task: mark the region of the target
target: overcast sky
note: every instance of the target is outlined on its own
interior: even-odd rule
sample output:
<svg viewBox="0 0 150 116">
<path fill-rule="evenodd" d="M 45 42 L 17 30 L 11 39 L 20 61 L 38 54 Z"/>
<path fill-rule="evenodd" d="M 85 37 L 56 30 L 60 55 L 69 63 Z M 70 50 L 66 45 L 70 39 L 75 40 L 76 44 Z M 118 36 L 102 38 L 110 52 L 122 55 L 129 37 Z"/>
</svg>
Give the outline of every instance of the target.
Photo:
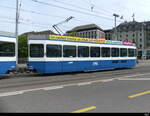
<svg viewBox="0 0 150 116">
<path fill-rule="evenodd" d="M 20 10 L 20 15 L 19 34 L 20 34 L 31 31 L 41 31 L 50 29 L 51 30 L 55 32 L 53 28 L 52 29 L 52 25 L 56 24 L 62 21 L 71 16 L 75 17 L 67 23 L 64 23 L 58 26 L 58 27 L 64 32 L 71 29 L 76 26 L 94 23 L 101 27 L 103 29 L 110 29 L 114 27 L 114 20 L 113 13 L 115 13 L 121 16 L 123 15 L 124 19 L 117 18 L 117 24 L 118 24 L 125 21 L 131 21 L 133 20 L 132 15 L 135 14 L 135 20 L 138 21 L 150 21 L 150 0 L 36 0 L 40 2 L 35 2 L 31 0 L 20 0 L 21 5 Z M 16 0 L 0 0 L 0 31 L 15 32 L 15 11 L 16 3 L 15 5 Z M 41 2 L 43 3 L 38 3 Z"/>
</svg>

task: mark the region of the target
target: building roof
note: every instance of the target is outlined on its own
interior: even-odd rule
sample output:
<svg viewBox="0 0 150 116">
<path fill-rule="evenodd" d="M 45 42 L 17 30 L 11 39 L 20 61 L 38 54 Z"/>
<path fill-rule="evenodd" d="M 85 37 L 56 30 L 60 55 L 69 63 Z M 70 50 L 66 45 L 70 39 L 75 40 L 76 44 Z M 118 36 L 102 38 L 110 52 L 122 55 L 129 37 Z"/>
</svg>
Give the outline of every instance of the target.
<svg viewBox="0 0 150 116">
<path fill-rule="evenodd" d="M 104 30 L 102 29 L 98 26 L 95 24 L 90 24 L 86 25 L 78 26 L 69 31 L 66 32 L 76 32 L 81 31 L 94 29 L 98 29 L 102 31 Z"/>
<path fill-rule="evenodd" d="M 13 36 L 15 36 L 15 33 L 8 32 L 0 31 L 0 35 Z"/>
<path fill-rule="evenodd" d="M 131 31 L 140 30 L 141 28 L 142 23 L 134 21 L 130 21 L 132 22 L 127 22 L 121 23 L 121 24 L 117 26 L 117 30 L 121 32 L 124 31 Z"/>
<path fill-rule="evenodd" d="M 118 26 L 126 26 L 138 24 L 140 23 L 135 21 L 127 22 L 126 21 L 122 23 Z"/>
<path fill-rule="evenodd" d="M 49 30 L 44 30 L 46 31 L 42 31 L 36 32 L 34 31 L 25 33 L 22 35 L 35 34 L 45 34 L 50 35 L 48 34 L 56 35 L 53 31 Z"/>
<path fill-rule="evenodd" d="M 108 29 L 103 31 L 106 33 L 112 32 L 112 29 Z"/>
</svg>

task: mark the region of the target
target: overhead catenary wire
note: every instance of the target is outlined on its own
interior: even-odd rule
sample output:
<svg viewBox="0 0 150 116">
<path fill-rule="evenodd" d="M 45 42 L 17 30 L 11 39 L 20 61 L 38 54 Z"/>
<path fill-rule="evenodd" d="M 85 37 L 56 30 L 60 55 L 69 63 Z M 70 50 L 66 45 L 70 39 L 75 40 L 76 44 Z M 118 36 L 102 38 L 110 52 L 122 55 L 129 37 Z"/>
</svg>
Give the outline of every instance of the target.
<svg viewBox="0 0 150 116">
<path fill-rule="evenodd" d="M 54 18 L 58 17 L 58 18 L 66 18 L 67 17 L 59 16 L 59 15 L 53 15 L 48 13 L 44 13 L 42 12 L 41 14 L 40 12 L 37 11 L 28 10 L 28 9 L 19 9 L 23 11 L 24 10 L 24 12 L 33 13 L 35 14 L 43 15 L 43 16 L 54 16 Z M 89 22 L 87 20 L 84 20 L 84 19 L 78 19 L 77 18 L 73 20 L 80 21 L 81 22 L 89 23 L 90 21 Z M 61 2 L 62 3 L 63 2 L 64 4 L 66 4 L 66 2 L 63 1 L 53 0 L 53 1 Z M 110 11 L 109 9 L 104 9 L 107 13 Z M 97 7 L 97 5 L 96 4 L 94 4 L 96 6 L 96 8 L 102 9 L 102 7 Z M 93 4 L 92 2 L 86 3 L 90 5 L 90 4 Z M 12 9 L 15 9 L 15 8 L 9 7 L 7 6 L 7 8 L 12 8 Z M 78 5 L 75 5 L 76 8 Z M 106 25 L 106 24 L 102 24 L 102 25 Z M 82 0 L 82 1 L 85 1 L 85 0 Z M 33 5 L 30 3 L 30 5 Z M 69 5 L 70 3 L 67 3 Z M 79 6 L 80 8 L 83 8 Z M 88 0 L 86 0 L 87 2 Z M 140 7 L 141 7 L 141 6 Z M 85 8 L 86 9 L 86 8 Z M 107 12 L 108 11 L 108 12 Z M 101 25 L 101 24 L 100 25 Z M 107 26 L 108 26 L 108 25 Z M 110 26 L 110 25 L 109 26 Z"/>
<path fill-rule="evenodd" d="M 101 8 L 103 7 L 99 8 L 101 7 L 97 7 L 97 5 L 92 3 L 91 1 L 87 0 L 83 0 L 81 1 L 91 6 L 92 5 L 96 6 L 94 7 L 98 9 L 99 9 L 99 10 L 104 12 L 106 15 L 106 13 L 111 14 L 111 17 L 113 13 L 111 9 L 111 11 L 107 9 L 108 10 Z"/>
<path fill-rule="evenodd" d="M 31 13 L 37 14 L 45 16 L 51 16 L 61 18 L 67 18 L 63 16 L 54 15 L 46 13 L 41 13 L 36 11 L 24 9 L 20 9 L 21 11 Z M 0 5 L 0 7 L 11 9 L 16 10 L 16 8 L 9 6 L 4 5 Z M 78 18 L 74 19 L 75 20 L 81 21 L 81 19 L 76 19 Z M 110 18 L 109 18 L 106 20 L 114 20 Z M 84 22 L 86 22 L 85 19 Z M 90 13 L 89 15 L 91 15 Z M 107 18 L 106 16 L 105 18 Z M 101 16 L 101 18 L 102 18 L 102 17 Z M 83 20 L 82 21 L 83 23 Z"/>
<path fill-rule="evenodd" d="M 24 25 L 32 27 L 36 27 L 47 28 L 49 29 L 49 26 L 36 24 L 23 22 L 19 22 L 20 25 Z M 0 21 L 4 23 L 8 23 L 14 25 L 15 27 L 15 21 L 11 20 L 1 20 L 0 18 Z"/>
<path fill-rule="evenodd" d="M 53 0 L 55 2 L 63 4 L 69 6 L 76 8 L 77 8 L 81 9 L 85 11 L 89 11 L 89 10 L 90 9 L 86 8 L 73 4 L 67 3 L 63 1 Z M 102 14 L 106 16 L 109 16 L 110 18 L 111 15 L 110 14 L 108 15 L 106 13 L 93 10 L 95 11 L 91 13 L 98 13 Z M 90 11 L 90 12 L 91 12 L 92 11 Z"/>
<path fill-rule="evenodd" d="M 83 11 L 69 8 L 61 6 L 56 5 L 51 3 L 43 2 L 42 2 L 38 0 L 31 0 L 31 1 L 41 4 L 46 5 L 52 7 L 63 9 L 65 10 L 74 12 L 86 15 L 94 16 L 95 17 L 107 20 L 111 20 L 112 22 L 113 19 L 108 17 L 102 16 L 95 14 L 90 13 Z"/>
<path fill-rule="evenodd" d="M 20 7 L 19 10 L 20 11 L 31 13 L 45 16 L 48 16 L 61 18 L 65 18 L 67 17 L 56 15 L 52 15 L 47 13 L 43 13 L 36 11 L 24 9 Z M 21 21 L 19 21 L 19 24 L 23 24 L 24 23 L 32 25 L 36 25 L 37 24 L 43 27 L 46 27 L 47 29 L 47 25 L 51 26 L 50 25 L 49 23 L 42 24 L 38 22 L 33 21 L 28 19 L 20 18 Z M 74 19 L 74 20 L 86 23 L 91 23 L 91 21 L 83 20 L 85 19 L 79 19 L 78 18 Z M 0 7 L 7 8 L 15 10 L 15 8 L 13 7 L 8 6 L 4 6 L 0 5 Z M 88 15 L 92 15 L 93 17 L 93 14 L 89 13 Z M 105 26 L 107 25 L 105 24 L 99 24 Z M 112 20 L 114 19 L 110 19 L 108 20 Z M 99 16 L 98 14 L 99 19 L 101 16 L 99 18 Z M 83 12 L 82 14 L 84 14 Z M 96 16 L 94 15 L 96 17 L 98 16 Z M 103 19 L 105 19 L 104 17 Z"/>
<path fill-rule="evenodd" d="M 33 25 L 37 25 L 45 27 L 49 27 L 47 25 L 51 23 L 46 24 L 47 23 L 43 24 L 39 22 L 35 22 L 37 23 L 30 21 L 32 20 L 28 20 L 20 19 L 19 24 L 24 24 Z M 10 22 L 10 19 L 15 25 L 15 23 L 14 19 L 15 21 L 15 18 L 5 17 L 0 16 L 0 18 L 5 19 L 4 21 L 9 20 Z M 51 25 L 52 25 L 53 24 L 51 24 Z M 14 21 L 14 22 L 13 22 L 13 21 Z"/>
<path fill-rule="evenodd" d="M 47 14 L 47 13 L 40 13 L 41 12 L 33 11 L 33 10 L 19 9 L 24 12 L 23 12 L 32 13 L 32 14 L 38 14 L 38 15 L 46 16 L 46 17 L 53 17 L 53 18 L 67 18 L 63 16 L 60 16 L 60 15 L 52 15 L 52 14 Z M 79 21 L 79 22 L 84 22 L 84 23 L 91 23 L 91 21 L 83 20 L 83 19 L 80 19 L 76 17 L 75 19 L 72 20 Z M 2 8 L 12 9 L 12 10 L 15 10 L 15 8 L 14 7 L 10 7 L 10 6 L 4 6 L 4 5 L 0 5 L 0 7 L 2 7 Z M 106 24 L 98 24 L 103 26 L 110 26 L 110 25 L 106 25 Z M 24 20 L 26 20 L 26 21 L 31 21 L 29 19 L 24 19 Z M 93 22 L 93 23 L 95 23 Z M 20 18 L 21 19 L 21 18 Z M 23 20 L 23 19 L 22 19 Z"/>
<path fill-rule="evenodd" d="M 111 17 L 115 12 L 116 14 L 116 10 L 115 10 L 111 8 L 110 7 L 108 11 L 108 9 L 101 8 L 103 7 L 98 7 L 97 4 L 92 3 L 90 0 L 83 0 L 81 1 L 89 5 L 94 5 L 95 9 L 100 9 L 97 11 L 102 11 L 106 14 L 110 14 Z M 119 19 L 117 20 L 120 20 L 116 22 L 124 22 L 125 20 L 123 14 L 122 16 L 121 14 Z M 120 13 L 119 12 L 119 14 L 120 14 Z M 123 19 L 122 17 L 123 16 Z"/>
<path fill-rule="evenodd" d="M 48 28 L 48 30 L 51 26 L 52 27 L 53 24 L 51 23 L 46 23 L 38 22 L 34 22 L 30 20 L 26 19 L 27 20 L 23 19 L 20 19 L 19 24 L 22 25 L 34 26 L 39 27 Z M 7 19 L 8 22 L 13 21 L 11 22 L 15 24 L 15 22 L 12 22 L 16 19 L 15 18 L 7 17 L 3 16 L 5 17 L 0 16 L 0 18 L 5 19 L 5 23 Z M 73 28 L 70 26 L 64 26 L 62 27 L 69 28 Z M 49 25 L 49 26 L 48 27 L 48 25 Z M 53 28 L 51 28 L 51 29 L 52 29 Z"/>
</svg>

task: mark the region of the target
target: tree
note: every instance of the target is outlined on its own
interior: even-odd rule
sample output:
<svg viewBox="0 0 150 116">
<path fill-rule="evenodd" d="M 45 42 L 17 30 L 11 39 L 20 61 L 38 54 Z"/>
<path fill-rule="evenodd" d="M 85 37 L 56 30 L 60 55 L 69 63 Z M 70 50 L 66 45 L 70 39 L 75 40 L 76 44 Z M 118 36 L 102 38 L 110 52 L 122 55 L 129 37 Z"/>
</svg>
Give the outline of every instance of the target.
<svg viewBox="0 0 150 116">
<path fill-rule="evenodd" d="M 28 56 L 28 51 L 27 38 L 27 34 L 24 34 L 22 35 L 19 36 L 18 44 L 19 42 L 18 48 L 19 46 L 18 50 L 19 56 L 17 57 L 22 58 L 27 58 Z"/>
</svg>

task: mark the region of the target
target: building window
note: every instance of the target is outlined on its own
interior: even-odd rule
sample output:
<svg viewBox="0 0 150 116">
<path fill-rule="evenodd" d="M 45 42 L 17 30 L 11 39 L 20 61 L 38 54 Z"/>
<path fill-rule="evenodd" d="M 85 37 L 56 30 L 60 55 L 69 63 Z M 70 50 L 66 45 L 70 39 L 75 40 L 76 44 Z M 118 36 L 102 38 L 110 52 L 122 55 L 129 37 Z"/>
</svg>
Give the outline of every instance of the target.
<svg viewBox="0 0 150 116">
<path fill-rule="evenodd" d="M 135 34 L 133 34 L 133 37 L 135 37 Z"/>
<path fill-rule="evenodd" d="M 90 32 L 88 32 L 88 36 L 90 39 Z"/>
<path fill-rule="evenodd" d="M 142 48 L 142 45 L 140 43 L 140 48 Z"/>
<path fill-rule="evenodd" d="M 142 36 L 142 33 L 140 33 L 140 36 Z"/>
<path fill-rule="evenodd" d="M 142 30 L 142 28 L 140 28 L 140 33 Z"/>
<path fill-rule="evenodd" d="M 94 38 L 93 31 L 91 31 L 91 38 Z"/>
<path fill-rule="evenodd" d="M 84 31 L 83 33 L 83 37 L 86 37 L 84 35 Z"/>
</svg>

